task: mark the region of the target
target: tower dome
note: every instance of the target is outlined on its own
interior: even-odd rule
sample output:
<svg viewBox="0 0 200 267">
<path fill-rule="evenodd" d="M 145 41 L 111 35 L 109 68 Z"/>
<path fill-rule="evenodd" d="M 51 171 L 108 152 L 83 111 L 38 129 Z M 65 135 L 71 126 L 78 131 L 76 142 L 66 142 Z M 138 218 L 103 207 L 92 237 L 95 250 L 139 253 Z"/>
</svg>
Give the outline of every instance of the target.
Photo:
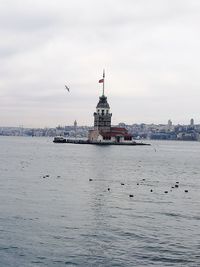
<svg viewBox="0 0 200 267">
<path fill-rule="evenodd" d="M 96 108 L 98 108 L 96 109 L 100 108 L 110 109 L 110 107 L 107 101 L 107 97 L 103 95 L 99 97 L 99 101 Z"/>
</svg>

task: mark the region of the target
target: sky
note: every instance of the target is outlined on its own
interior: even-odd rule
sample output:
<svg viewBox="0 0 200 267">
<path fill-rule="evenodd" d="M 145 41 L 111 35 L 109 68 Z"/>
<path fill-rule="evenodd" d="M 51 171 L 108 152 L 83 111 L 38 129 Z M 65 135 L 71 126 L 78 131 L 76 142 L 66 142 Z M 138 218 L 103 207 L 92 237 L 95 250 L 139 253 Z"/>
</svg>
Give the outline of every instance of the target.
<svg viewBox="0 0 200 267">
<path fill-rule="evenodd" d="M 93 116 L 99 97 L 102 93 L 102 84 L 97 83 L 105 67 L 105 93 L 111 108 L 113 125 L 122 122 L 129 124 L 138 123 L 166 123 L 170 118 L 174 124 L 188 124 L 193 117 L 196 124 L 200 124 L 200 77 L 199 73 L 200 55 L 200 0 L 194 0 L 29 0 L 0 0 L 0 126 L 49 127 L 54 127 L 58 125 L 72 125 L 76 119 L 79 125 L 93 125 Z M 65 83 L 70 87 L 70 92 L 65 91 Z"/>
</svg>

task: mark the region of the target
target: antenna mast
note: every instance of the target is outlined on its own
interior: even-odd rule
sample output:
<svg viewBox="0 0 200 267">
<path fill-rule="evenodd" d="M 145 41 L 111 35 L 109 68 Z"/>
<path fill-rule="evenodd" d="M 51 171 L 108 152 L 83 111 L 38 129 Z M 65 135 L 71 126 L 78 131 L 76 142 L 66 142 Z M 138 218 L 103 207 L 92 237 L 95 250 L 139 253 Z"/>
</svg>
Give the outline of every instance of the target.
<svg viewBox="0 0 200 267">
<path fill-rule="evenodd" d="M 105 69 L 103 69 L 103 95 L 104 97 L 104 93 L 105 79 Z"/>
</svg>

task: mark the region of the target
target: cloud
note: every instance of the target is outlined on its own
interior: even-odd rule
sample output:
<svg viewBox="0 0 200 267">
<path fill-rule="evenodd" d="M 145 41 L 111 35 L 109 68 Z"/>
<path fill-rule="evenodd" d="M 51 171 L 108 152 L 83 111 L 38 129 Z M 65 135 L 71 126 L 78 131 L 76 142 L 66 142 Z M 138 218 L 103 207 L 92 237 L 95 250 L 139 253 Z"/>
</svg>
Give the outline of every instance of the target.
<svg viewBox="0 0 200 267">
<path fill-rule="evenodd" d="M 199 16 L 200 6 L 199 1 L 180 0 L 128 0 L 124 1 L 120 0 L 67 0 L 42 0 L 19 0 L 15 1 L 7 0 L 0 2 L 0 33 L 1 37 L 0 50 L 1 65 L 0 70 L 0 89 L 1 125 L 13 125 L 17 122 L 34 126 L 55 126 L 55 124 L 72 124 L 75 118 L 81 123 L 90 124 L 93 120 L 92 115 L 101 92 L 101 86 L 97 83 L 102 74 L 102 69 L 106 67 L 106 92 L 116 121 L 142 121 L 147 122 L 164 121 L 170 114 L 170 118 L 182 122 L 188 121 L 187 115 L 193 114 L 197 119 L 199 115 L 193 103 L 200 97 L 198 90 L 200 83 L 198 68 L 200 57 L 199 51 L 200 39 L 199 32 L 200 20 Z M 64 83 L 70 84 L 71 92 L 68 96 L 64 96 Z M 187 105 L 187 113 L 182 108 Z M 179 101 L 180 109 L 175 108 Z M 39 121 L 34 118 L 40 117 Z M 179 114 L 184 114 L 185 118 Z"/>
</svg>

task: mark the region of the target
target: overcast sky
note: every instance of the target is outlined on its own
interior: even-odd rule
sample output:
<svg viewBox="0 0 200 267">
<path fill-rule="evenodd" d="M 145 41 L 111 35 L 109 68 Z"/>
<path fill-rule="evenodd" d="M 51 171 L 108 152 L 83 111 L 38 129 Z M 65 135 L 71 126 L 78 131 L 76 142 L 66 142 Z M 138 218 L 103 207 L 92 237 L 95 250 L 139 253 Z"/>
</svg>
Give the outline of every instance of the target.
<svg viewBox="0 0 200 267">
<path fill-rule="evenodd" d="M 102 76 L 102 69 L 106 70 L 105 92 L 113 114 L 112 124 L 123 122 L 130 124 L 137 123 L 166 123 L 169 118 L 174 123 L 184 124 L 189 122 L 190 118 L 194 118 L 195 123 L 200 123 L 200 21 L 200 0 L 14 0 L 0 0 L 0 126 L 48 127 L 60 125 L 71 125 L 76 118 L 78 125 L 93 125 L 93 116 L 99 96 L 102 92 L 101 85 L 97 82 Z M 64 87 L 65 82 L 70 88 L 69 94 Z"/>
</svg>

